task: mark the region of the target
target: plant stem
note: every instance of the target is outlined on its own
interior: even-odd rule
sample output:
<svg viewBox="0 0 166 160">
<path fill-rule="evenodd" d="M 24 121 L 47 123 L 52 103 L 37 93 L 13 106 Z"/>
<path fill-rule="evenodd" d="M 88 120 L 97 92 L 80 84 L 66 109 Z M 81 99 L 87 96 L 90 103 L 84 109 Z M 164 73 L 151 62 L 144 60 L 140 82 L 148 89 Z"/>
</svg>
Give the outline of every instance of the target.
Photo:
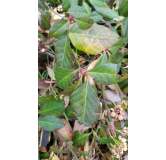
<svg viewBox="0 0 166 160">
<path fill-rule="evenodd" d="M 72 128 L 69 122 L 67 115 L 66 116 L 65 112 L 62 113 L 64 114 L 66 121 L 67 121 L 73 135 L 73 133 Z"/>
<path fill-rule="evenodd" d="M 68 144 L 57 130 L 56 132 L 58 135 L 62 140 L 63 141 L 64 141 L 74 156 L 76 160 L 79 160 L 74 152 L 70 146 L 69 144 L 68 146 Z"/>
<path fill-rule="evenodd" d="M 97 144 L 97 147 L 100 153 L 103 157 L 105 160 L 107 160 L 103 154 Z"/>
<path fill-rule="evenodd" d="M 92 142 L 90 146 L 88 157 L 88 160 L 90 160 L 90 156 L 92 155 L 90 155 L 92 147 L 92 146 L 95 140 L 95 135 L 92 140 Z M 96 135 L 100 127 L 101 122 L 99 122 L 99 126 L 97 128 L 96 133 Z"/>
</svg>

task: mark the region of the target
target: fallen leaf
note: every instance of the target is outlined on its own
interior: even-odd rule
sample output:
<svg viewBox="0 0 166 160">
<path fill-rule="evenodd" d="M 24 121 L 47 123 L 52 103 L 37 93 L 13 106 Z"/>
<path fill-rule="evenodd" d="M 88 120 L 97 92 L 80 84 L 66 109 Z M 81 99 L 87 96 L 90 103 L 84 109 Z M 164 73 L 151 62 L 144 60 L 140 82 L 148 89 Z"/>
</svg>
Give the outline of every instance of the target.
<svg viewBox="0 0 166 160">
<path fill-rule="evenodd" d="M 44 146 L 40 146 L 42 147 L 39 147 L 39 151 L 46 153 L 47 151 L 45 147 Z"/>
<path fill-rule="evenodd" d="M 103 153 L 106 159 L 108 160 L 112 160 L 113 158 L 113 157 L 110 153 L 106 152 L 107 153 Z"/>
<path fill-rule="evenodd" d="M 50 84 L 46 83 L 45 84 L 45 80 L 46 80 L 48 79 L 43 79 L 39 78 L 38 81 L 38 89 L 47 89 L 48 88 Z"/>
<path fill-rule="evenodd" d="M 79 120 L 75 120 L 73 131 L 73 132 L 78 131 L 79 131 L 80 135 L 81 134 L 87 130 L 87 129 L 91 128 L 91 126 L 87 127 L 86 128 L 84 124 L 81 124 L 77 121 Z"/>
<path fill-rule="evenodd" d="M 72 138 L 72 132 L 68 123 L 65 119 L 61 119 L 65 124 L 66 125 L 62 128 L 58 130 L 57 130 L 67 142 L 68 141 Z M 53 132 L 55 132 L 54 130 Z"/>
<path fill-rule="evenodd" d="M 66 96 L 64 97 L 65 105 L 64 107 L 66 108 L 68 106 L 69 102 L 69 96 Z"/>
<path fill-rule="evenodd" d="M 55 74 L 52 69 L 46 66 L 48 73 L 49 77 L 53 79 L 51 80 L 57 80 L 55 78 Z"/>
<path fill-rule="evenodd" d="M 114 102 L 118 102 L 121 101 L 121 100 L 120 96 L 113 91 L 111 90 L 106 90 L 104 91 L 105 97 L 105 99 L 109 101 L 111 101 L 112 100 Z M 110 99 L 111 99 L 111 100 L 110 100 Z M 111 102 L 111 103 L 112 103 L 112 102 Z"/>
</svg>

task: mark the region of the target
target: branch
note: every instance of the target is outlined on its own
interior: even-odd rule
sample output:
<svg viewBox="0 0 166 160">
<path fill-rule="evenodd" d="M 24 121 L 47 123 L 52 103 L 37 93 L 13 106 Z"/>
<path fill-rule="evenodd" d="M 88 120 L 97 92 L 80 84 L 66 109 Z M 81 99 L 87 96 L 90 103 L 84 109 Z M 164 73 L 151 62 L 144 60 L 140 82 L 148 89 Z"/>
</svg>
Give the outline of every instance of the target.
<svg viewBox="0 0 166 160">
<path fill-rule="evenodd" d="M 54 59 L 54 55 L 52 55 L 52 54 L 48 52 L 44 52 L 38 51 L 38 55 L 39 54 L 43 55 L 41 54 L 46 55 L 47 55 L 51 58 Z"/>
</svg>

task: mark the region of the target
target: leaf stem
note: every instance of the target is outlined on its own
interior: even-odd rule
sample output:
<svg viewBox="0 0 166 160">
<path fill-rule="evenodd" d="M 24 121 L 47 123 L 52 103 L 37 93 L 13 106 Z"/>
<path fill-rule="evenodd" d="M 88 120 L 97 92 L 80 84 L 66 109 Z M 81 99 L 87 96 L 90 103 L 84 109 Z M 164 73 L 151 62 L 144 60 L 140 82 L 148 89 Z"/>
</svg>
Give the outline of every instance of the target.
<svg viewBox="0 0 166 160">
<path fill-rule="evenodd" d="M 88 157 L 88 160 L 90 160 L 90 156 L 92 155 L 90 155 L 93 144 L 95 140 L 95 136 L 93 136 L 92 142 L 90 146 Z M 101 122 L 99 122 L 99 126 L 97 128 L 96 133 L 96 135 L 100 127 Z"/>
<path fill-rule="evenodd" d="M 64 114 L 66 121 L 67 121 L 73 135 L 73 133 L 72 128 L 69 122 L 67 115 L 66 116 L 65 112 L 62 113 Z"/>
<path fill-rule="evenodd" d="M 64 141 L 74 156 L 76 160 L 79 160 L 74 152 L 70 146 L 64 139 L 58 131 L 55 132 L 59 135 L 58 136 L 63 140 L 61 141 Z"/>
</svg>

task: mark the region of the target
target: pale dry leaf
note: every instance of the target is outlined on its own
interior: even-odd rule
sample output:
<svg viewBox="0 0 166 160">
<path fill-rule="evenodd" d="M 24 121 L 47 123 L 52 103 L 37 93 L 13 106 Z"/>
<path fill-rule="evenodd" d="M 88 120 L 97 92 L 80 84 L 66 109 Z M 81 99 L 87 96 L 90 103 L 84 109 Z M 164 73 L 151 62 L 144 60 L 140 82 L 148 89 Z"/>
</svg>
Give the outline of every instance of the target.
<svg viewBox="0 0 166 160">
<path fill-rule="evenodd" d="M 50 155 L 49 160 L 60 160 L 59 157 L 55 154 L 54 154 L 53 150 Z"/>
<path fill-rule="evenodd" d="M 123 114 L 124 120 L 128 120 L 128 116 L 126 112 L 124 111 L 121 113 Z"/>
<path fill-rule="evenodd" d="M 99 58 L 89 64 L 87 70 L 88 71 L 94 68 L 95 66 L 102 56 L 102 54 L 100 52 L 101 56 Z M 92 77 L 88 75 L 89 76 L 87 76 L 89 81 L 91 85 L 94 85 L 95 84 L 93 78 Z M 86 76 L 85 79 L 86 81 Z"/>
<path fill-rule="evenodd" d="M 69 102 L 69 96 L 66 96 L 64 97 L 65 105 L 64 107 L 66 108 L 68 106 Z"/>
<path fill-rule="evenodd" d="M 46 83 L 45 84 L 45 80 L 48 80 L 46 79 L 39 78 L 38 81 L 38 89 L 47 89 L 48 88 L 50 84 Z"/>
<path fill-rule="evenodd" d="M 72 138 L 72 132 L 68 123 L 65 119 L 61 119 L 65 124 L 66 125 L 62 128 L 58 130 L 57 130 L 67 142 L 68 141 Z M 54 130 L 53 132 L 55 132 Z"/>
<path fill-rule="evenodd" d="M 107 160 L 112 160 L 113 158 L 113 156 L 108 152 L 104 153 L 103 154 Z"/>
<path fill-rule="evenodd" d="M 106 90 L 104 91 L 105 97 L 105 99 L 111 102 L 112 104 L 111 100 L 114 102 L 120 102 L 121 100 L 120 96 L 118 94 L 111 90 Z"/>
<path fill-rule="evenodd" d="M 48 73 L 49 77 L 51 78 L 52 76 L 52 80 L 56 80 L 55 77 L 55 75 L 52 69 L 47 66 L 46 66 Z"/>
<path fill-rule="evenodd" d="M 73 131 L 73 132 L 78 131 L 79 131 L 80 135 L 81 134 L 87 130 L 87 129 L 91 128 L 91 126 L 87 127 L 84 126 L 84 124 L 81 124 L 77 121 L 79 120 L 75 120 Z"/>
</svg>

